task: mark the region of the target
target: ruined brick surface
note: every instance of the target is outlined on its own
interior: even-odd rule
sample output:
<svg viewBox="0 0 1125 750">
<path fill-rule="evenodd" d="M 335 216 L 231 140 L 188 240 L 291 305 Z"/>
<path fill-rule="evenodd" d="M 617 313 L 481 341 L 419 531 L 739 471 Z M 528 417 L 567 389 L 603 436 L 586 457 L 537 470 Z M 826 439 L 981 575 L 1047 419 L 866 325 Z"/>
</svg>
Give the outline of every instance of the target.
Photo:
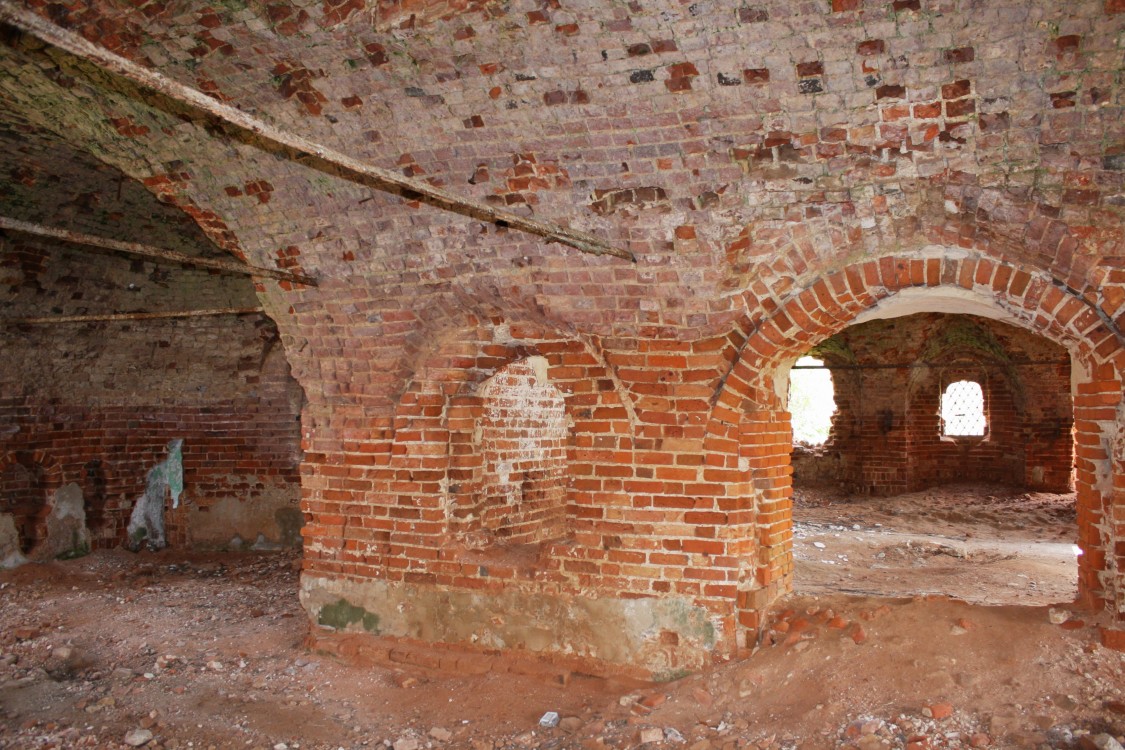
<svg viewBox="0 0 1125 750">
<path fill-rule="evenodd" d="M 260 315 L 183 320 L 8 326 L 3 331 L 4 360 L 0 366 L 0 511 L 14 514 L 26 548 L 44 538 L 45 505 L 52 493 L 69 482 L 81 486 L 95 546 L 119 545 L 134 501 L 144 491 L 146 471 L 161 459 L 164 446 L 171 438 L 184 438 L 186 504 L 168 518 L 172 544 L 225 545 L 238 530 L 263 529 L 275 542 L 281 538 L 274 512 L 296 513 L 299 454 L 298 413 L 304 396 L 289 374 L 274 324 Z M 7 318 L 256 306 L 257 301 L 249 278 L 145 261 L 14 233 L 0 239 L 0 307 Z M 3 145 L 0 170 L 22 177 L 3 186 L 5 215 L 121 240 L 140 240 L 172 250 L 210 257 L 223 255 L 182 211 L 161 204 L 139 183 L 42 134 L 16 130 L 0 134 Z M 210 514 L 224 516 L 225 528 L 216 531 Z"/>
<path fill-rule="evenodd" d="M 471 441 L 455 441 L 451 435 L 451 445 L 457 445 L 460 470 L 449 475 L 456 484 L 448 489 L 455 505 L 450 523 L 472 547 L 487 548 L 498 544 L 509 545 L 528 544 L 563 538 L 567 535 L 566 510 L 566 448 L 568 437 L 563 397 L 528 360 L 519 360 L 504 367 L 480 386 L 475 397 L 468 398 L 457 409 L 477 416 Z"/>
<path fill-rule="evenodd" d="M 91 151 L 194 219 L 211 242 L 238 257 L 318 274 L 318 288 L 266 281 L 258 288 L 309 402 L 301 415 L 307 582 L 311 586 L 383 584 L 494 597 L 513 595 L 673 601 L 706 614 L 714 637 L 640 647 L 628 655 L 660 671 L 738 652 L 763 607 L 790 585 L 790 430 L 775 376 L 786 364 L 872 307 L 926 294 L 966 313 L 978 305 L 1072 350 L 1078 364 L 1074 408 L 1083 597 L 1125 607 L 1122 461 L 1112 455 L 1121 390 L 1123 126 L 1120 74 L 1120 8 L 1098 0 L 1061 4 L 947 0 L 656 4 L 496 2 L 142 4 L 102 0 L 71 8 L 32 0 L 26 5 L 97 42 L 275 123 L 369 162 L 482 200 L 588 231 L 636 254 L 637 264 L 587 256 L 515 231 L 384 194 L 269 152 L 170 107 L 159 108 L 16 35 L 2 49 L 0 91 L 23 122 Z M 546 358 L 549 383 L 560 392 L 568 426 L 565 538 L 543 542 L 538 554 L 484 566 L 450 540 L 457 439 L 472 439 L 476 388 L 504 367 L 529 357 Z"/>
</svg>

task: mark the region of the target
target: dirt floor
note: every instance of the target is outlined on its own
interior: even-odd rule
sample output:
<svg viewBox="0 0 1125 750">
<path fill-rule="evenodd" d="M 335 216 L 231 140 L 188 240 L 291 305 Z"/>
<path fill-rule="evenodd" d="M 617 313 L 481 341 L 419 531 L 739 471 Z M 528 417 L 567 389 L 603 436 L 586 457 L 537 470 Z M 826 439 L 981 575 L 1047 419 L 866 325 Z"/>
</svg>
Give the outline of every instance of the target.
<svg viewBox="0 0 1125 750">
<path fill-rule="evenodd" d="M 297 561 L 292 555 L 99 552 L 81 559 L 0 571 L 0 748 L 224 748 L 325 750 L 392 747 L 396 750 L 679 747 L 700 750 L 755 748 L 1111 748 L 1125 731 L 1125 655 L 1100 646 L 1096 618 L 1061 604 L 1074 594 L 1073 498 L 957 487 L 871 502 L 822 492 L 799 492 L 796 514 L 797 593 L 781 602 L 756 654 L 672 683 L 640 687 L 576 675 L 567 682 L 507 674 L 466 677 L 414 669 L 360 668 L 307 652 L 302 645 L 308 625 L 297 603 Z M 560 727 L 540 728 L 539 719 L 547 710 L 561 714 Z M 970 604 L 930 593 L 940 592 L 1004 607 Z"/>
<path fill-rule="evenodd" d="M 988 485 L 953 485 L 887 498 L 854 497 L 835 489 L 815 488 L 796 489 L 794 498 L 796 591 L 809 594 L 842 593 L 907 596 L 942 593 L 971 603 L 1037 605 L 1072 602 L 1077 595 L 1077 532 L 1074 495 L 1033 492 Z"/>
</svg>

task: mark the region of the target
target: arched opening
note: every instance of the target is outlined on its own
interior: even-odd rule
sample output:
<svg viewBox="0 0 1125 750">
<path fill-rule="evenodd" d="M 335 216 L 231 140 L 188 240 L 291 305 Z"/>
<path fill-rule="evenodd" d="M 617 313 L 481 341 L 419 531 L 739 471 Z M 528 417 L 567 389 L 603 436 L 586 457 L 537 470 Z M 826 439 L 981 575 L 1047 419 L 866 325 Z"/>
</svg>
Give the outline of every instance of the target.
<svg viewBox="0 0 1125 750">
<path fill-rule="evenodd" d="M 747 468 L 757 519 L 755 575 L 742 599 L 740 619 L 759 623 L 763 608 L 794 587 L 793 487 L 800 491 L 800 467 L 789 463 L 793 436 L 785 403 L 789 364 L 852 325 L 879 322 L 887 325 L 916 313 L 943 313 L 1003 322 L 1065 348 L 1066 361 L 1037 363 L 1042 370 L 1022 378 L 1023 392 L 1011 378 L 1023 368 L 992 360 L 987 383 L 1004 383 L 1015 409 L 1023 408 L 1030 416 L 1038 409 L 1037 400 L 1028 396 L 1028 383 L 1060 382 L 1072 414 L 1064 418 L 1036 415 L 1037 427 L 1013 432 L 1021 451 L 1007 465 L 1025 487 L 1075 489 L 1076 536 L 1068 529 L 1065 542 L 1071 562 L 1077 556 L 1077 594 L 1056 597 L 1099 608 L 1118 599 L 1122 583 L 1115 546 L 1119 533 L 1101 521 L 1119 502 L 1112 488 L 1121 470 L 1109 453 L 1118 429 L 1123 351 L 1120 334 L 1094 303 L 1065 291 L 1048 275 L 970 254 L 933 247 L 913 257 L 890 256 L 857 264 L 818 279 L 780 302 L 776 313 L 754 326 L 724 387 L 713 415 L 715 433 L 727 422 L 739 422 L 742 461 Z M 943 438 L 940 425 L 940 396 L 948 382 L 929 385 L 918 376 L 910 388 L 898 391 L 899 397 L 920 402 L 920 394 L 931 394 L 927 445 L 904 442 L 911 430 L 905 418 L 908 407 L 916 414 L 925 412 L 905 402 L 850 424 L 846 414 L 837 414 L 826 454 L 846 464 L 845 486 L 872 496 L 894 480 L 906 492 L 909 480 L 941 481 L 941 472 L 956 478 L 987 464 L 982 459 L 1002 446 L 997 393 L 981 381 L 989 423 L 987 438 Z M 849 463 L 839 449 L 846 424 L 851 438 L 869 436 L 897 450 L 914 448 L 887 462 L 887 454 Z M 940 365 L 960 365 L 960 358 L 936 352 L 918 372 L 940 372 Z M 846 535 L 855 529 L 838 523 L 832 534 Z M 837 402 L 846 401 L 837 377 Z M 864 396 L 889 392 L 872 386 Z M 835 567 L 843 560 L 827 558 Z"/>
<path fill-rule="evenodd" d="M 39 501 L 57 509 L 57 490 L 72 484 L 78 489 L 94 549 L 120 546 L 138 497 L 144 493 L 147 473 L 162 460 L 164 447 L 171 439 L 184 439 L 185 502 L 164 516 L 172 547 L 225 548 L 235 540 L 297 547 L 301 523 L 299 486 L 301 389 L 292 375 L 274 321 L 261 311 L 253 277 L 92 248 L 29 231 L 0 234 L 1 306 L 7 322 L 0 330 L 6 356 L 0 374 L 0 452 L 28 455 L 47 468 L 51 482 Z M 7 183 L 9 216 L 27 224 L 148 245 L 203 260 L 225 260 L 231 255 L 213 240 L 221 224 L 154 195 L 150 187 L 103 162 L 60 134 L 0 123 L 0 174 L 25 174 L 27 178 Z M 12 318 L 35 322 L 12 326 Z M 201 224 L 216 232 L 208 237 Z"/>
<path fill-rule="evenodd" d="M 9 514 L 17 533 L 20 552 L 27 556 L 45 537 L 46 529 L 44 522 L 47 500 L 45 484 L 45 472 L 41 466 L 29 460 L 10 460 L 0 472 L 0 513 Z"/>
<path fill-rule="evenodd" d="M 794 439 L 795 589 L 808 592 L 847 591 L 901 596 L 922 593 L 942 593 L 981 602 L 1039 604 L 1073 600 L 1077 593 L 1075 498 L 1070 486 L 1072 424 L 1069 355 L 1064 348 L 1027 331 L 996 320 L 950 313 L 914 313 L 906 316 L 851 325 L 814 347 L 840 375 L 841 409 L 833 439 L 813 452 Z M 796 439 L 801 404 L 792 404 L 800 367 L 792 369 L 791 408 Z"/>
</svg>

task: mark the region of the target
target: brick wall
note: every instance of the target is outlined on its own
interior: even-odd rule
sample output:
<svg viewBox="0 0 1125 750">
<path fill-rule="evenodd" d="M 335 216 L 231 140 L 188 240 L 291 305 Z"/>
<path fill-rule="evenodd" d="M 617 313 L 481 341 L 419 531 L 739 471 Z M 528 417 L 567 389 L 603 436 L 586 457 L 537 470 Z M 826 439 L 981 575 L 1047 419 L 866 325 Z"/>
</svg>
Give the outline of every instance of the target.
<svg viewBox="0 0 1125 750">
<path fill-rule="evenodd" d="M 821 448 L 794 447 L 794 483 L 831 483 L 860 493 L 888 495 L 944 483 L 968 481 L 999 482 L 1019 487 L 1064 492 L 1072 488 L 1072 426 L 1070 358 L 1066 349 L 1007 324 L 973 316 L 954 316 L 932 313 L 867 323 L 847 328 L 815 349 L 832 369 L 837 406 L 830 438 Z M 981 384 L 988 428 L 984 437 L 945 437 L 940 416 L 942 394 L 950 383 L 964 379 Z"/>
<path fill-rule="evenodd" d="M 327 4 L 308 2 L 187 7 L 101 0 L 65 10 L 26 3 L 104 46 L 359 159 L 530 215 L 580 228 L 637 254 L 637 264 L 587 256 L 506 227 L 375 191 L 337 171 L 314 168 L 80 75 L 18 38 L 6 47 L 0 88 L 16 117 L 106 161 L 194 219 L 215 244 L 237 257 L 317 273 L 317 288 L 265 281 L 257 286 L 309 401 L 302 413 L 302 504 L 310 518 L 302 593 L 312 619 L 340 597 L 379 613 L 382 633 L 587 656 L 667 675 L 736 653 L 791 575 L 789 430 L 777 375 L 787 362 L 868 311 L 923 292 L 997 313 L 1076 352 L 1077 378 L 1092 400 L 1119 401 L 1125 278 L 1120 196 L 1125 184 L 1117 2 L 1038 3 L 929 0 L 820 3 L 492 3 Z M 505 366 L 532 356 L 543 356 L 568 418 L 568 536 L 489 563 L 449 538 L 453 488 L 484 474 L 473 440 L 482 415 L 477 387 Z M 1082 592 L 1093 602 L 1123 588 L 1107 442 L 1115 417 L 1081 418 L 1080 390 L 1075 402 Z"/>
<path fill-rule="evenodd" d="M 88 522 L 96 546 L 115 546 L 125 540 L 125 528 L 135 500 L 143 493 L 148 469 L 163 460 L 165 444 L 173 438 L 184 438 L 184 506 L 167 516 L 169 543 L 177 545 L 225 546 L 238 533 L 252 542 L 260 531 L 276 543 L 282 538 L 275 512 L 282 509 L 296 510 L 298 456 L 295 405 L 286 390 L 290 382 L 266 383 L 261 397 L 203 404 L 183 404 L 152 402 L 86 405 L 27 397 L 0 400 L 0 419 L 16 432 L 0 440 L 0 455 L 14 459 L 4 478 L 43 474 L 36 457 L 50 457 L 59 464 L 54 476 L 27 483 L 22 492 L 9 492 L 8 481 L 2 489 L 5 502 L 30 509 L 32 498 L 40 509 L 54 490 L 73 481 L 83 488 Z M 225 516 L 214 521 L 204 517 L 213 512 Z M 269 510 L 254 508 L 265 501 Z M 232 509 L 225 505 L 233 500 L 238 504 Z"/>
<path fill-rule="evenodd" d="M 170 543 L 224 546 L 238 533 L 252 543 L 259 532 L 278 543 L 284 533 L 276 514 L 280 511 L 292 544 L 298 518 L 299 412 L 304 396 L 291 376 L 275 324 L 263 315 L 225 316 L 194 319 L 12 325 L 0 327 L 5 356 L 0 365 L 0 473 L 0 512 L 15 512 L 30 545 L 45 532 L 39 517 L 52 494 L 66 483 L 80 486 L 96 547 L 120 544 L 134 501 L 144 490 L 147 471 L 163 459 L 164 445 L 173 438 L 184 438 L 185 505 L 167 517 Z M 256 306 L 252 282 L 245 277 L 139 260 L 12 233 L 0 239 L 0 309 L 5 319 L 140 311 L 151 312 Z M 17 218 L 124 239 L 142 240 L 175 250 L 213 257 L 219 253 L 182 211 L 161 204 L 140 184 L 49 137 L 0 130 L 2 171 L 22 177 L 5 186 L 4 212 Z"/>
</svg>

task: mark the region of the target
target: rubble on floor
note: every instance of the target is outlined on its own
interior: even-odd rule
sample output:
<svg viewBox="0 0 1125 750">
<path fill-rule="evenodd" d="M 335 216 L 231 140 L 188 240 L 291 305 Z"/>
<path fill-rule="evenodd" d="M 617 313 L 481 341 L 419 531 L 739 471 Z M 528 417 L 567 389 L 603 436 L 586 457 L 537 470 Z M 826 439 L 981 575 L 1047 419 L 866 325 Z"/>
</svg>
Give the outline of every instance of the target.
<svg viewBox="0 0 1125 750">
<path fill-rule="evenodd" d="M 359 668 L 303 649 L 306 622 L 296 599 L 297 560 L 292 553 L 200 555 L 100 551 L 79 560 L 30 565 L 0 574 L 0 749 L 75 748 L 357 750 L 363 748 L 500 750 L 634 748 L 704 750 L 807 748 L 1109 748 L 1125 734 L 1125 655 L 1100 646 L 1096 619 L 1072 608 L 977 607 L 939 597 L 888 599 L 837 596 L 789 597 L 775 613 L 753 656 L 669 683 L 645 686 L 572 675 L 566 683 L 516 674 L 456 675 L 413 668 Z M 559 715 L 556 726 L 541 723 L 548 711 Z"/>
</svg>

